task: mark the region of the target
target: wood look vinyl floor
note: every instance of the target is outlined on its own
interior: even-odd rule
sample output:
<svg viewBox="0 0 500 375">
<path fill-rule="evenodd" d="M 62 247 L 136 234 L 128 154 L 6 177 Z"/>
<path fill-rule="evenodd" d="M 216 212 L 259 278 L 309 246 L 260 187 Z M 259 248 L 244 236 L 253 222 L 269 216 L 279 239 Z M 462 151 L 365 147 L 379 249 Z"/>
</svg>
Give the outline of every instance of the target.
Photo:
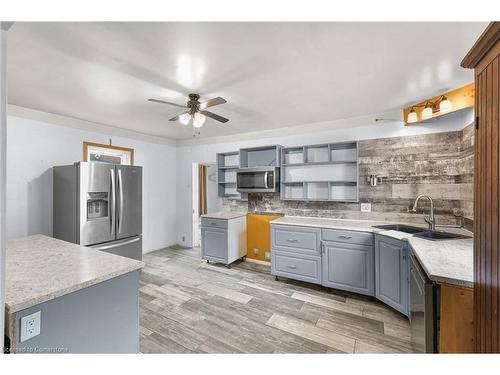
<svg viewBox="0 0 500 375">
<path fill-rule="evenodd" d="M 200 257 L 200 249 L 167 248 L 144 255 L 146 266 L 141 272 L 139 300 L 140 310 L 140 350 L 144 353 L 399 353 L 412 352 L 408 319 L 374 299 L 333 290 L 327 290 L 312 284 L 283 279 L 276 281 L 270 273 L 270 267 L 248 262 L 241 262 L 228 269 L 221 265 L 206 264 Z"/>
</svg>

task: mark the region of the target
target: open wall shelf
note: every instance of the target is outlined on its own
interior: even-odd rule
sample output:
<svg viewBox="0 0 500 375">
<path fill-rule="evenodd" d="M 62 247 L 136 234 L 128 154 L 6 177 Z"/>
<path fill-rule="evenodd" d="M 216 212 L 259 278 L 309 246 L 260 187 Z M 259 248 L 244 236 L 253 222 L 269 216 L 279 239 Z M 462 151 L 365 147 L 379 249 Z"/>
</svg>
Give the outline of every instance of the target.
<svg viewBox="0 0 500 375">
<path fill-rule="evenodd" d="M 358 165 L 358 142 L 343 142 L 337 143 L 284 148 L 282 149 L 281 180 L 281 200 L 324 201 L 358 202 L 359 193 L 358 178 L 359 174 Z"/>
<path fill-rule="evenodd" d="M 216 155 L 217 163 L 217 172 L 218 194 L 219 197 L 238 199 L 246 199 L 248 195 L 239 193 L 236 189 L 236 172 L 239 167 L 239 151 L 232 151 L 234 152 L 219 153 Z"/>
<path fill-rule="evenodd" d="M 249 148 L 239 149 L 239 164 L 240 168 L 266 167 L 271 166 L 275 166 L 279 167 L 281 163 L 280 159 L 281 155 L 281 146 L 277 145 L 273 145 L 269 146 L 265 146 Z"/>
</svg>

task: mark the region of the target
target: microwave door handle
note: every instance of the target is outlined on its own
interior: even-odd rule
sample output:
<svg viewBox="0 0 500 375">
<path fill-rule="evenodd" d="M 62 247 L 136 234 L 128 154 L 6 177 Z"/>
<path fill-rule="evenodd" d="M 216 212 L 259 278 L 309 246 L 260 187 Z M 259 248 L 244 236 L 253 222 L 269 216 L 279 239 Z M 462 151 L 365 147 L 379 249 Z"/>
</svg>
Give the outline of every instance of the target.
<svg viewBox="0 0 500 375">
<path fill-rule="evenodd" d="M 111 170 L 110 171 L 110 177 L 111 177 L 110 182 L 111 184 L 110 189 L 111 207 L 109 208 L 110 216 L 109 214 L 110 220 L 110 234 L 114 236 L 115 218 L 115 180 L 114 169 L 113 169 Z"/>
<path fill-rule="evenodd" d="M 267 170 L 264 174 L 264 178 L 265 188 L 268 189 L 269 189 L 268 182 L 268 176 L 269 172 Z"/>
</svg>

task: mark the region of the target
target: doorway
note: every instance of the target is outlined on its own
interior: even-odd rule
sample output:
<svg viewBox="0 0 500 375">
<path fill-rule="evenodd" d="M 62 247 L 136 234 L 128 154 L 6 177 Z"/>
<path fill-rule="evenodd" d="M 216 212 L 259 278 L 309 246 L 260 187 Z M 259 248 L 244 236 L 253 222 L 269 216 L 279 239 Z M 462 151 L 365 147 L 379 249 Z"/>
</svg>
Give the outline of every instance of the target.
<svg viewBox="0 0 500 375">
<path fill-rule="evenodd" d="M 200 216 L 204 214 L 212 213 L 220 211 L 222 204 L 221 200 L 218 196 L 217 175 L 217 168 L 215 164 L 207 163 L 192 163 L 192 247 L 200 247 L 201 229 L 201 221 Z"/>
</svg>

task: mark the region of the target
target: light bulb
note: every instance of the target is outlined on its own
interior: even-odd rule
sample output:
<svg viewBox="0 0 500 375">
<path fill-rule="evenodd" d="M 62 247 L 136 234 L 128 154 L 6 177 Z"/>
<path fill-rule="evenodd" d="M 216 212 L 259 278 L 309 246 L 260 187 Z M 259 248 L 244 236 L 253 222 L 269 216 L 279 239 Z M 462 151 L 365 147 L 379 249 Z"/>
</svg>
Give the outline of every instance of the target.
<svg viewBox="0 0 500 375">
<path fill-rule="evenodd" d="M 179 122 L 183 125 L 188 125 L 188 124 L 191 119 L 191 115 L 187 113 L 186 113 L 179 116 Z"/>
<path fill-rule="evenodd" d="M 439 108 L 441 112 L 446 112 L 451 110 L 452 108 L 452 106 L 451 101 L 444 96 L 443 97 L 439 104 Z"/>
<path fill-rule="evenodd" d="M 197 112 L 193 115 L 193 127 L 196 128 L 201 128 L 205 122 L 206 118 L 204 115 Z"/>
<path fill-rule="evenodd" d="M 423 119 L 427 119 L 431 117 L 432 117 L 433 112 L 431 106 L 430 106 L 427 104 L 422 112 L 422 117 Z"/>
<path fill-rule="evenodd" d="M 407 120 L 408 123 L 412 123 L 417 122 L 417 114 L 415 110 L 413 109 L 412 108 L 408 115 Z"/>
</svg>

